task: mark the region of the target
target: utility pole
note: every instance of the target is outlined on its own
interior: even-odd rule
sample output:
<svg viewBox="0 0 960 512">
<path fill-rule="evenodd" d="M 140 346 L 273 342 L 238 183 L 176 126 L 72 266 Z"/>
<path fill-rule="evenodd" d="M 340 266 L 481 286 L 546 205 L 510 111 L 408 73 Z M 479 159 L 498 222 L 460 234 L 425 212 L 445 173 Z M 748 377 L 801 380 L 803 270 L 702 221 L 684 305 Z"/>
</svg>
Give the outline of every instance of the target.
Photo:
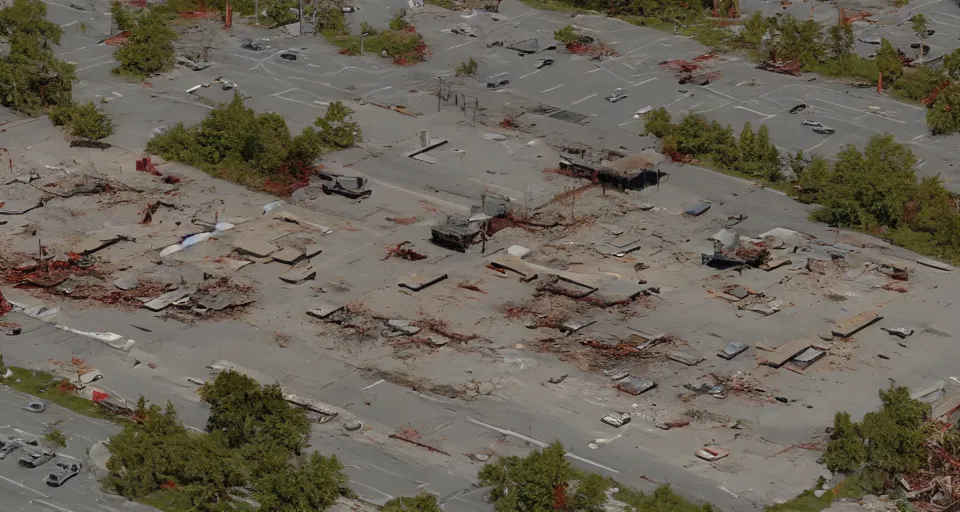
<svg viewBox="0 0 960 512">
<path fill-rule="evenodd" d="M 302 42 L 303 30 L 303 0 L 299 0 L 299 7 L 298 11 L 299 21 L 299 37 L 298 41 L 301 47 L 303 46 Z"/>
<path fill-rule="evenodd" d="M 441 108 L 442 85 L 442 77 L 438 76 L 439 83 L 438 92 L 438 112 L 440 112 Z"/>
<path fill-rule="evenodd" d="M 259 0 L 255 0 L 255 26 L 259 27 Z"/>
</svg>

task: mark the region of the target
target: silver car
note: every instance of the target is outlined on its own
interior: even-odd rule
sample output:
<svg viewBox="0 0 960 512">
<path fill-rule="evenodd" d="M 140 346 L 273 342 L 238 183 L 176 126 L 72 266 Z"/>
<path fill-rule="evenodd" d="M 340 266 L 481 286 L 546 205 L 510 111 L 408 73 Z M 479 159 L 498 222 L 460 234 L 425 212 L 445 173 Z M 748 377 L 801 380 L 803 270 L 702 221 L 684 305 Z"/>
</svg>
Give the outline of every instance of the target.
<svg viewBox="0 0 960 512">
<path fill-rule="evenodd" d="M 48 450 L 44 450 L 39 452 L 30 452 L 19 459 L 19 465 L 28 468 L 35 468 L 40 466 L 52 459 L 55 455 L 55 452 Z"/>
<path fill-rule="evenodd" d="M 608 102 L 615 103 L 627 97 L 627 95 L 622 88 L 618 88 L 605 98 Z"/>
<path fill-rule="evenodd" d="M 51 471 L 46 480 L 47 485 L 54 487 L 59 487 L 67 481 L 77 475 L 78 475 L 82 467 L 81 463 L 73 463 L 57 462 L 55 466 Z"/>
</svg>

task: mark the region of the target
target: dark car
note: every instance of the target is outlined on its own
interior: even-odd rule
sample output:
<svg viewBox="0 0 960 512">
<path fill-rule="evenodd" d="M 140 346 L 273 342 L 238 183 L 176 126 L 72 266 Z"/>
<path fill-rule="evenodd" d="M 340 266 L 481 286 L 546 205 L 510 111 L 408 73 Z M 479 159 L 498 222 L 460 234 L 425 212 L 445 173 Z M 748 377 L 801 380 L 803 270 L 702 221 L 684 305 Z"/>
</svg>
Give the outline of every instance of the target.
<svg viewBox="0 0 960 512">
<path fill-rule="evenodd" d="M 75 463 L 57 462 L 55 466 L 51 471 L 46 480 L 47 485 L 54 487 L 60 487 L 67 481 L 77 475 L 78 475 L 82 467 L 81 463 Z"/>
</svg>

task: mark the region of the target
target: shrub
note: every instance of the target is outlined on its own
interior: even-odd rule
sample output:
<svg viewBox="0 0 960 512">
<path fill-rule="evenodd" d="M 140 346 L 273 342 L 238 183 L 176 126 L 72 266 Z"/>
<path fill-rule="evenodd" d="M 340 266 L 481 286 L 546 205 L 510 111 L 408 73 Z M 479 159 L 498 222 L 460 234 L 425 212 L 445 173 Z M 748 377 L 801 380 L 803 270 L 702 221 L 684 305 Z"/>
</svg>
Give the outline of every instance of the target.
<svg viewBox="0 0 960 512">
<path fill-rule="evenodd" d="M 931 431 L 925 422 L 930 410 L 929 406 L 911 398 L 908 388 L 891 385 L 888 389 L 879 391 L 882 404 L 880 410 L 866 414 L 860 424 L 852 422 L 848 413 L 838 413 L 835 418 L 834 429 L 824 455 L 824 462 L 831 471 L 853 471 L 865 464 L 872 469 L 879 471 L 889 477 L 899 474 L 913 474 L 927 462 L 926 439 Z"/>
<path fill-rule="evenodd" d="M 121 63 L 119 67 L 115 69 L 116 73 L 140 79 L 145 79 L 154 74 L 170 70 L 175 63 L 174 42 L 178 39 L 178 35 L 171 25 L 171 16 L 166 9 L 159 7 L 150 7 L 138 14 L 133 22 L 127 42 L 115 52 L 115 58 Z"/>
<path fill-rule="evenodd" d="M 135 15 L 119 1 L 115 0 L 111 5 L 111 15 L 118 31 L 124 31 L 131 30 L 135 24 Z"/>
<path fill-rule="evenodd" d="M 414 497 L 405 497 L 395 498 L 387 502 L 380 511 L 382 512 L 441 512 L 436 496 L 428 493 L 424 493 Z"/>
<path fill-rule="evenodd" d="M 456 70 L 455 76 L 468 76 L 473 75 L 477 72 L 478 64 L 472 56 L 466 61 L 460 63 Z"/>
<path fill-rule="evenodd" d="M 66 126 L 71 136 L 96 140 L 100 140 L 109 136 L 113 133 L 114 129 L 113 123 L 106 115 L 99 111 L 94 103 L 91 101 L 83 104 L 73 104 L 54 107 L 49 110 L 50 119 L 56 126 Z"/>
</svg>

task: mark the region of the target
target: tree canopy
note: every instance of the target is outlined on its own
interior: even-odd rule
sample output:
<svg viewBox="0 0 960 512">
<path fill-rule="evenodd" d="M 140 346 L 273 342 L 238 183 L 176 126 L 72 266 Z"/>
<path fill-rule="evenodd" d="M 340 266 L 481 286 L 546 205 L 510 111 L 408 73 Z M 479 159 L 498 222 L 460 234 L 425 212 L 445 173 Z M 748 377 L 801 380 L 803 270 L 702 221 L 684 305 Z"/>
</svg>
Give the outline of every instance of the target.
<svg viewBox="0 0 960 512">
<path fill-rule="evenodd" d="M 93 101 L 80 104 L 73 104 L 51 107 L 49 114 L 51 121 L 58 126 L 65 126 L 72 136 L 96 140 L 105 138 L 113 133 L 114 129 L 113 122 L 94 105 Z"/>
<path fill-rule="evenodd" d="M 152 75 L 170 70 L 175 65 L 175 49 L 173 43 L 180 37 L 171 25 L 172 17 L 168 9 L 160 5 L 146 8 L 128 18 L 120 18 L 117 23 L 129 24 L 129 38 L 116 52 L 115 57 L 121 64 L 115 71 L 119 74 L 144 79 Z M 120 6 L 121 12 L 126 9 Z"/>
<path fill-rule="evenodd" d="M 343 466 L 336 457 L 324 457 L 314 452 L 304 457 L 299 456 L 309 437 L 310 426 L 304 410 L 287 404 L 283 399 L 278 384 L 263 386 L 245 375 L 228 370 L 200 389 L 201 398 L 212 407 L 206 433 L 193 432 L 183 427 L 171 403 L 163 409 L 156 405 L 147 406 L 142 397 L 135 412 L 138 422 L 127 426 L 109 441 L 110 459 L 107 465 L 108 473 L 103 482 L 105 487 L 129 499 L 145 499 L 158 493 L 173 492 L 186 508 L 205 511 L 224 510 L 223 506 L 234 500 L 238 487 L 251 488 L 263 512 L 284 512 L 292 510 L 323 510 L 334 504 L 339 497 L 349 493 Z"/>
<path fill-rule="evenodd" d="M 283 196 L 306 184 L 316 159 L 325 152 L 348 147 L 362 140 L 362 129 L 350 118 L 352 111 L 340 102 L 332 102 L 328 107 L 325 116 L 317 119 L 314 127 L 307 127 L 298 135 L 292 136 L 284 118 L 278 113 L 258 114 L 243 103 L 243 99 L 237 93 L 232 100 L 213 109 L 199 125 L 188 127 L 180 123 L 151 139 L 147 145 L 147 150 L 168 160 L 182 162 L 199 168 L 215 176 L 230 180 L 250 188 L 263 190 Z"/>
<path fill-rule="evenodd" d="M 13 0 L 13 2 L 0 10 L 0 38 L 8 41 L 9 49 L 6 55 L 0 56 L 0 104 L 25 114 L 34 116 L 42 114 L 45 108 L 61 105 L 69 105 L 72 101 L 72 86 L 76 78 L 74 65 L 57 58 L 52 47 L 59 44 L 62 32 L 58 25 L 46 19 L 47 7 L 41 0 Z"/>
</svg>

